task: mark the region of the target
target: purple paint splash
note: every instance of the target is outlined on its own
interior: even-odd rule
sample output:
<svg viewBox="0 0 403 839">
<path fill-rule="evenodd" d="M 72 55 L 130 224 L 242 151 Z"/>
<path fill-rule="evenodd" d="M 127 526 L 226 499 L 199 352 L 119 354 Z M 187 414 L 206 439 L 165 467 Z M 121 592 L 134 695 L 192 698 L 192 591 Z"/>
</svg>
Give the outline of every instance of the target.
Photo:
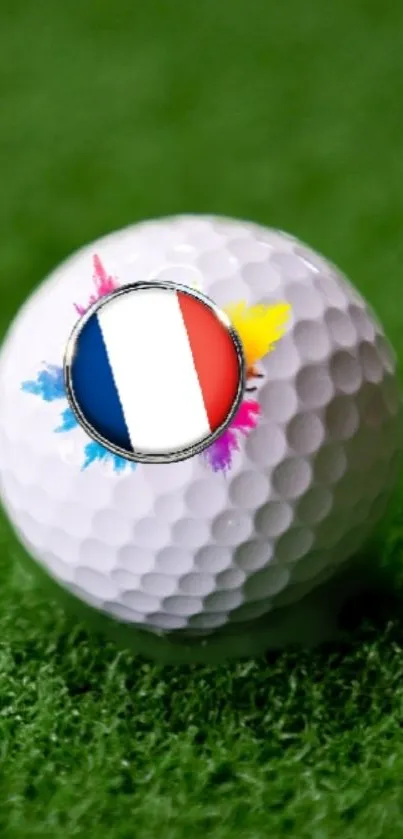
<svg viewBox="0 0 403 839">
<path fill-rule="evenodd" d="M 117 289 L 119 286 L 117 279 L 108 274 L 102 264 L 100 258 L 96 255 L 93 256 L 93 280 L 95 287 L 96 293 L 90 297 L 88 304 L 85 307 L 75 303 L 74 306 L 79 315 L 83 315 L 87 312 L 89 308 L 101 298 Z"/>
<path fill-rule="evenodd" d="M 255 400 L 246 400 L 241 405 L 233 421 L 227 430 L 209 447 L 205 451 L 202 456 L 204 457 L 215 472 L 220 471 L 226 472 L 231 467 L 233 455 L 239 448 L 239 435 L 247 436 L 256 426 L 258 422 L 260 411 L 260 406 Z"/>
</svg>

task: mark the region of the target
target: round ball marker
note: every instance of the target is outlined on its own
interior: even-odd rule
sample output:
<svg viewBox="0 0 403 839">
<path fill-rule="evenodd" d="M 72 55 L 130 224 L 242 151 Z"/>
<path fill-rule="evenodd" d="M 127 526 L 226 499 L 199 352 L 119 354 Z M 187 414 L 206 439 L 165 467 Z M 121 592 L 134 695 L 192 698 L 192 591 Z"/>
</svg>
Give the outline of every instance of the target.
<svg viewBox="0 0 403 839">
<path fill-rule="evenodd" d="M 220 436 L 233 419 L 242 399 L 245 381 L 245 364 L 241 343 L 228 318 L 210 299 L 198 291 L 176 283 L 152 281 L 127 285 L 98 300 L 77 323 L 70 337 L 65 354 L 64 369 L 67 396 L 77 419 L 88 435 L 111 452 L 129 460 L 147 463 L 175 462 L 200 453 Z"/>
</svg>

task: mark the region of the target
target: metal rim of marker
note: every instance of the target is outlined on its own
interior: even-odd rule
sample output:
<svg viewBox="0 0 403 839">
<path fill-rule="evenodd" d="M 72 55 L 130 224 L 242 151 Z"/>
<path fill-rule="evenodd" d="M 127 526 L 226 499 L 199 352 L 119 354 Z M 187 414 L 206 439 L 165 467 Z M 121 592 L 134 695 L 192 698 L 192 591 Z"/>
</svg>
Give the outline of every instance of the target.
<svg viewBox="0 0 403 839">
<path fill-rule="evenodd" d="M 129 461 L 147 464 L 175 463 L 200 454 L 220 437 L 231 423 L 241 404 L 246 384 L 246 367 L 242 343 L 228 316 L 206 295 L 198 290 L 176 282 L 153 280 L 148 281 L 140 281 L 125 285 L 100 298 L 78 320 L 69 336 L 64 357 L 64 376 L 67 398 L 70 406 L 80 425 L 91 438 L 111 453 Z M 74 390 L 73 373 L 73 366 L 79 339 L 86 324 L 103 308 L 119 297 L 141 291 L 151 290 L 168 291 L 189 296 L 206 307 L 224 329 L 232 341 L 238 364 L 238 385 L 232 405 L 224 420 L 214 431 L 207 434 L 201 439 L 174 451 L 148 451 L 132 449 L 128 450 L 116 445 L 99 433 L 87 419 L 82 410 Z"/>
</svg>

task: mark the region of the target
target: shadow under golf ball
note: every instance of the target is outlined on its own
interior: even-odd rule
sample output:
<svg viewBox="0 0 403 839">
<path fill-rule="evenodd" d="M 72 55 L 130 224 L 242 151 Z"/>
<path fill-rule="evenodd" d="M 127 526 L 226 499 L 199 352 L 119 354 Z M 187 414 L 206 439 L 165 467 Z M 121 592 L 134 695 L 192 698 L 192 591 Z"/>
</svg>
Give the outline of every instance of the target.
<svg viewBox="0 0 403 839">
<path fill-rule="evenodd" d="M 345 643 L 357 636 L 363 624 L 375 625 L 380 628 L 400 614 L 403 600 L 403 591 L 395 591 L 393 577 L 389 571 L 382 570 L 373 555 L 374 551 L 370 549 L 362 552 L 335 577 L 320 586 L 297 603 L 276 610 L 264 617 L 249 623 L 229 625 L 207 636 L 191 637 L 183 633 L 157 634 L 118 621 L 79 600 L 55 581 L 20 548 L 17 558 L 25 571 L 55 601 L 61 602 L 69 616 L 79 620 L 88 630 L 99 634 L 107 640 L 112 640 L 121 648 L 161 664 L 219 664 L 230 660 L 261 657 L 266 653 L 291 648 L 314 648 L 326 644 Z"/>
</svg>

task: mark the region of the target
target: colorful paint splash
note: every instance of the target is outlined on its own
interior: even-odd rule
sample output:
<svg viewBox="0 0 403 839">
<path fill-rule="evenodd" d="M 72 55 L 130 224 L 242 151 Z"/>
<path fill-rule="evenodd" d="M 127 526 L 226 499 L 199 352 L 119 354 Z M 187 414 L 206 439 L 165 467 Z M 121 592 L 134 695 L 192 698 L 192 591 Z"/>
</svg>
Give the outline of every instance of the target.
<svg viewBox="0 0 403 839">
<path fill-rule="evenodd" d="M 238 334 L 242 344 L 245 357 L 247 373 L 247 385 L 255 378 L 259 376 L 257 363 L 274 348 L 275 344 L 284 334 L 291 307 L 285 303 L 280 303 L 272 306 L 260 305 L 248 307 L 244 301 L 226 307 L 225 311 Z M 214 471 L 228 471 L 231 467 L 234 453 L 239 450 L 240 440 L 248 435 L 258 424 L 260 412 L 260 405 L 256 400 L 246 399 L 241 405 L 234 419 L 228 428 L 203 454 Z"/>
<path fill-rule="evenodd" d="M 290 304 L 280 303 L 270 306 L 261 304 L 248 307 L 244 301 L 228 306 L 224 309 L 237 333 L 243 346 L 248 375 L 252 377 L 256 375 L 256 364 L 274 348 L 276 342 L 281 338 L 285 331 L 290 312 Z"/>
<path fill-rule="evenodd" d="M 86 306 L 82 306 L 78 304 L 74 304 L 76 311 L 81 315 L 85 314 L 91 306 L 99 300 L 99 299 L 116 290 L 119 286 L 117 279 L 107 274 L 99 258 L 96 254 L 93 258 L 93 280 L 95 288 L 95 294 L 91 296 Z"/>
<path fill-rule="evenodd" d="M 226 472 L 231 466 L 234 452 L 239 450 L 240 441 L 243 435 L 245 438 L 256 426 L 258 422 L 260 407 L 257 401 L 253 400 L 245 400 L 241 405 L 233 421 L 230 425 L 216 441 L 204 451 L 202 455 L 214 471 Z"/>
<path fill-rule="evenodd" d="M 237 332 L 243 346 L 247 369 L 247 384 L 259 375 L 258 362 L 272 350 L 285 331 L 290 309 L 289 304 L 281 303 L 272 306 L 262 305 L 248 307 L 245 301 L 228 306 L 225 310 Z M 227 472 L 232 464 L 234 453 L 239 451 L 241 440 L 249 434 L 259 423 L 260 407 L 256 400 L 246 397 L 229 427 L 201 456 L 215 472 Z M 68 406 L 63 367 L 45 363 L 34 380 L 22 382 L 21 389 L 25 392 L 39 397 L 46 402 L 65 402 L 60 417 L 60 425 L 55 428 L 55 433 L 67 433 L 80 426 L 73 410 Z M 93 257 L 93 279 L 95 290 L 85 305 L 75 303 L 74 308 L 81 317 L 93 304 L 119 287 L 117 279 L 107 273 L 98 256 Z M 97 462 L 109 462 L 117 474 L 127 469 L 136 469 L 136 464 L 114 454 L 96 442 L 91 440 L 84 446 L 82 470 Z"/>
</svg>

